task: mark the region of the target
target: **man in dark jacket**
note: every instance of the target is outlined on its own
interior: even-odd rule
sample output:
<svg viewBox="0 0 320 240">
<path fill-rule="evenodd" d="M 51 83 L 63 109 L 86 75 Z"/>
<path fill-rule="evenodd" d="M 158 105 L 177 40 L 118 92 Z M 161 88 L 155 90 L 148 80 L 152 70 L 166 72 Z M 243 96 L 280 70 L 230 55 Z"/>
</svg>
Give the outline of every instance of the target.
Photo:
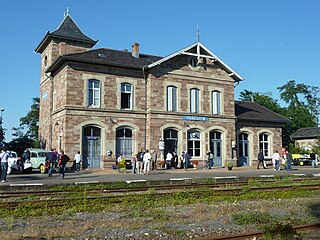
<svg viewBox="0 0 320 240">
<path fill-rule="evenodd" d="M 60 152 L 60 157 L 58 163 L 59 171 L 60 175 L 59 173 L 59 179 L 64 179 L 66 166 L 68 161 L 70 160 L 69 156 L 66 155 L 62 149 Z"/>
<path fill-rule="evenodd" d="M 258 154 L 258 164 L 257 169 L 259 169 L 259 165 L 262 164 L 263 168 L 266 169 L 265 165 L 264 164 L 264 157 L 263 152 L 261 149 L 260 152 Z"/>
<path fill-rule="evenodd" d="M 56 154 L 54 152 L 55 149 L 53 148 L 47 153 L 45 161 L 47 165 L 48 164 L 49 165 L 48 172 L 48 176 L 51 177 L 52 175 L 53 165 L 56 161 Z"/>
</svg>

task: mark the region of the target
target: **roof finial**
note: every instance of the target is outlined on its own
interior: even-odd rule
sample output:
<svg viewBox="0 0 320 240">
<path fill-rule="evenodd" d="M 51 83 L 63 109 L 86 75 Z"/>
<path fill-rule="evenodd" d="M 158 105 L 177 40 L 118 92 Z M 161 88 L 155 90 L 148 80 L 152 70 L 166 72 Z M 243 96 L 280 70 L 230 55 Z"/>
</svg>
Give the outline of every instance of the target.
<svg viewBox="0 0 320 240">
<path fill-rule="evenodd" d="M 65 13 L 64 11 L 64 18 L 66 18 L 69 14 L 69 8 L 68 6 Z"/>
<path fill-rule="evenodd" d="M 197 26 L 197 39 L 196 37 L 197 42 L 200 42 L 200 28 L 198 23 Z"/>
</svg>

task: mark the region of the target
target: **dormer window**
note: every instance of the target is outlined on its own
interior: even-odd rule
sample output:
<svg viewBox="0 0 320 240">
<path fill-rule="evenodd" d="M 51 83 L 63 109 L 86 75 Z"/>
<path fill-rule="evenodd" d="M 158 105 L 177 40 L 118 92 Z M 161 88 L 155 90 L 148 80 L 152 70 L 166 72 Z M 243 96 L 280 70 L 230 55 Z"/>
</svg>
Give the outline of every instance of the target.
<svg viewBox="0 0 320 240">
<path fill-rule="evenodd" d="M 196 68 L 198 65 L 198 59 L 196 58 L 192 58 L 189 60 L 189 64 L 192 68 Z"/>
</svg>

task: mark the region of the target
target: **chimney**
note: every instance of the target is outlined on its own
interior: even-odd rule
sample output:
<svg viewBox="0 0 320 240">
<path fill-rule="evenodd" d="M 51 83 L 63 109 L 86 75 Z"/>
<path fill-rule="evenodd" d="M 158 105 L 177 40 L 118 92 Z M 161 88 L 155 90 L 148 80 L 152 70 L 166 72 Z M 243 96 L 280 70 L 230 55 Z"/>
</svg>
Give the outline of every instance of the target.
<svg viewBox="0 0 320 240">
<path fill-rule="evenodd" d="M 139 58 L 139 45 L 140 47 L 139 43 L 134 43 L 132 46 L 132 56 L 135 58 Z"/>
</svg>

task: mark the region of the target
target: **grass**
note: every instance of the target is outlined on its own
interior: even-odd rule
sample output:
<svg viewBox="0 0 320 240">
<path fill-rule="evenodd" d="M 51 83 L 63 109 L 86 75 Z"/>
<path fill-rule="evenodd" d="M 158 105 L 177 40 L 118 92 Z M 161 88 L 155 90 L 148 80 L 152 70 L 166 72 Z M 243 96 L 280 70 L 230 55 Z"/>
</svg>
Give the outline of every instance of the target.
<svg viewBox="0 0 320 240">
<path fill-rule="evenodd" d="M 13 210 L 0 208 L 0 215 L 7 233 L 0 231 L 0 239 L 18 239 L 22 236 L 27 237 L 39 237 L 53 238 L 77 236 L 98 226 L 104 229 L 128 228 L 132 230 L 146 227 L 164 232 L 170 235 L 175 234 L 183 239 L 191 232 L 187 229 L 179 229 L 179 225 L 194 224 L 204 225 L 203 223 L 228 216 L 228 220 L 244 226 L 253 225 L 258 229 L 263 229 L 263 226 L 270 226 L 270 230 L 265 229 L 272 233 L 272 223 L 291 224 L 304 224 L 319 220 L 319 215 L 312 216 L 308 213 L 313 211 L 307 204 L 313 199 L 319 199 L 320 190 L 312 190 L 298 189 L 269 192 L 260 191 L 256 192 L 251 191 L 251 187 L 270 185 L 293 184 L 297 185 L 315 183 L 315 181 L 292 182 L 292 179 L 286 178 L 273 183 L 261 183 L 253 179 L 249 181 L 249 186 L 244 187 L 241 193 L 237 195 L 213 192 L 204 188 L 196 192 L 180 191 L 167 195 L 153 195 L 155 189 L 151 187 L 146 193 L 134 196 L 122 196 L 120 202 L 113 202 L 107 199 L 86 199 L 66 202 L 65 206 L 49 207 L 48 203 L 39 203 L 23 202 Z M 119 218 L 111 220 L 107 217 L 89 220 L 77 225 L 77 215 L 86 213 L 103 214 L 121 213 Z M 42 225 L 57 218 L 57 222 L 65 222 L 64 225 L 73 226 L 72 228 L 62 227 L 61 231 L 53 231 L 43 232 Z M 81 193 L 73 193 L 69 196 L 86 196 L 89 189 L 97 189 L 106 188 L 107 185 L 91 185 L 87 186 L 68 186 L 63 189 L 86 190 Z M 17 229 L 16 221 L 26 221 L 31 223 L 43 219 L 36 224 L 37 228 L 24 233 Z M 280 210 L 284 209 L 287 202 L 293 202 L 299 205 L 306 205 L 303 209 L 307 214 L 296 214 L 295 208 L 289 209 L 283 215 L 279 214 Z M 109 184 L 109 189 L 121 186 L 134 187 L 122 184 Z M 269 212 L 262 209 L 271 209 L 277 207 L 275 212 Z M 240 205 L 251 207 L 242 211 Z M 171 227 L 171 223 L 176 223 L 177 227 Z M 319 206 L 319 202 L 315 201 L 315 206 Z M 29 198 L 34 199 L 34 194 Z M 260 207 L 260 203 L 265 207 Z"/>
</svg>

